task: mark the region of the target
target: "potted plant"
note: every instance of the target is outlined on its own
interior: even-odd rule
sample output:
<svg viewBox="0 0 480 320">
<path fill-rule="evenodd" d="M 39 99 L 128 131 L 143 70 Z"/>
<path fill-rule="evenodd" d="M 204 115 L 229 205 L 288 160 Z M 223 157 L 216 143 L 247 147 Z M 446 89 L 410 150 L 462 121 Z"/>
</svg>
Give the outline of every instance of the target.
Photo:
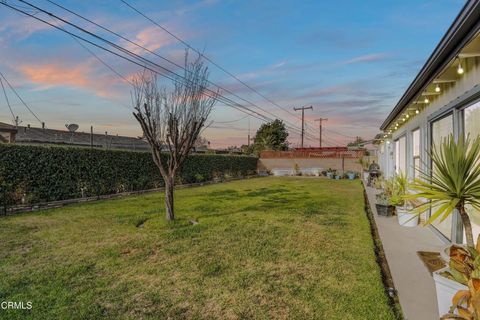
<svg viewBox="0 0 480 320">
<path fill-rule="evenodd" d="M 433 273 L 434 282 L 435 281 L 439 315 L 445 315 L 440 319 L 458 319 L 459 314 L 467 317 L 459 319 L 479 319 L 469 316 L 473 315 L 474 309 L 470 308 L 471 304 L 471 297 L 469 292 L 471 281 L 476 281 L 471 278 L 478 278 L 480 274 L 480 265 L 477 258 L 480 254 L 478 248 L 469 247 L 465 248 L 460 246 L 452 245 L 450 249 L 450 256 L 449 267 L 440 270 Z M 476 291 L 478 291 L 478 285 Z"/>
<path fill-rule="evenodd" d="M 354 180 L 356 177 L 356 173 L 352 171 L 348 171 L 346 174 L 346 176 L 347 176 L 349 180 Z"/>
<path fill-rule="evenodd" d="M 366 181 L 368 181 L 369 177 L 369 172 L 368 167 L 369 169 L 369 163 L 367 159 L 362 157 L 359 161 L 362 167 L 363 171 L 363 179 Z"/>
<path fill-rule="evenodd" d="M 333 179 L 336 174 L 336 170 L 334 170 L 330 168 L 326 171 L 326 174 L 327 178 L 332 179 Z"/>
<path fill-rule="evenodd" d="M 406 175 L 402 171 L 393 177 L 393 188 L 392 195 L 390 199 L 391 205 L 395 206 L 395 208 L 399 224 L 406 227 L 413 227 L 418 225 L 418 214 L 413 209 L 413 200 L 405 198 L 407 194 L 408 188 L 408 180 Z"/>
<path fill-rule="evenodd" d="M 430 218 L 425 222 L 428 224 L 438 219 L 445 220 L 455 209 L 459 213 L 464 227 L 466 242 L 466 249 L 474 259 L 474 266 L 480 262 L 480 258 L 477 259 L 478 254 L 473 251 L 475 245 L 473 239 L 472 225 L 465 207 L 473 207 L 477 213 L 480 209 L 480 167 L 478 163 L 480 156 L 480 137 L 475 138 L 471 144 L 470 139 L 461 136 L 456 143 L 452 134 L 438 146 L 433 146 L 430 155 L 433 169 L 431 173 L 420 171 L 420 179 L 416 179 L 409 187 L 416 192 L 406 196 L 407 199 L 423 199 L 428 200 L 415 209 L 418 214 L 431 208 Z M 438 308 L 441 315 L 451 304 L 452 292 L 445 290 L 445 283 L 451 282 L 451 287 L 458 284 L 460 278 L 453 276 L 459 272 L 456 267 L 457 261 L 451 257 L 456 254 L 456 246 L 451 246 L 450 251 L 450 267 L 447 271 L 451 274 L 452 278 L 447 277 L 445 272 L 437 272 L 434 277 L 437 293 Z M 480 313 L 477 303 L 473 307 L 476 313 Z M 480 280 L 476 279 L 473 284 L 477 285 Z M 465 282 L 470 285 L 468 278 Z M 480 272 L 475 272 L 476 277 Z"/>
<path fill-rule="evenodd" d="M 377 214 L 381 216 L 393 216 L 394 214 L 395 207 L 390 203 L 390 199 L 392 195 L 393 189 L 392 185 L 394 180 L 391 179 L 384 181 L 381 183 L 382 187 L 382 192 L 376 195 L 376 205 L 375 203 Z"/>
</svg>

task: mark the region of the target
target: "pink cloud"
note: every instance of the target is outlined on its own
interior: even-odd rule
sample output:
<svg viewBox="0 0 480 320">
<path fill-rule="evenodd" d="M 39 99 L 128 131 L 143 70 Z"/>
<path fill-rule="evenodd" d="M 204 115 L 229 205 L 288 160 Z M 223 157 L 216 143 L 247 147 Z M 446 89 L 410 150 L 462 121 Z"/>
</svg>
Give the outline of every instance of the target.
<svg viewBox="0 0 480 320">
<path fill-rule="evenodd" d="M 172 36 L 155 26 L 145 28 L 136 34 L 133 41 L 143 47 L 151 51 L 154 51 L 167 46 L 174 44 L 176 41 Z M 134 52 L 138 54 L 146 52 L 144 50 L 129 42 L 125 42 L 124 45 L 127 49 Z"/>
<path fill-rule="evenodd" d="M 345 65 L 359 63 L 364 63 L 375 62 L 383 60 L 385 60 L 389 55 L 385 53 L 378 53 L 376 54 L 372 54 L 355 57 L 351 59 L 341 62 L 340 63 L 340 64 Z"/>
<path fill-rule="evenodd" d="M 22 64 L 18 68 L 29 83 L 30 82 L 39 85 L 38 90 L 42 90 L 60 86 L 87 90 L 92 91 L 99 96 L 109 98 L 118 96 L 119 89 L 116 85 L 125 84 L 121 80 L 109 74 L 97 74 L 96 63 L 93 59 L 76 65 L 66 65 L 54 62 L 50 62 L 42 64 Z"/>
</svg>

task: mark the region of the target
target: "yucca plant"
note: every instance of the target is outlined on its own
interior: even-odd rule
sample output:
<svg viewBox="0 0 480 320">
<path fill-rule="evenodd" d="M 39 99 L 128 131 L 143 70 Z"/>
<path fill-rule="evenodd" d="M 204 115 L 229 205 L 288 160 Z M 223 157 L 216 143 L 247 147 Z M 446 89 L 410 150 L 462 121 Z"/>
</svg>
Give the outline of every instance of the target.
<svg viewBox="0 0 480 320">
<path fill-rule="evenodd" d="M 405 173 L 400 172 L 394 176 L 391 183 L 392 193 L 390 203 L 395 206 L 403 207 L 410 204 L 411 200 L 405 199 L 408 191 L 408 179 Z"/>
<path fill-rule="evenodd" d="M 443 139 L 440 145 L 432 147 L 430 154 L 432 162 L 432 171 L 428 172 L 420 171 L 420 179 L 416 179 L 408 186 L 413 192 L 405 196 L 406 199 L 428 200 L 414 210 L 419 214 L 432 207 L 432 216 L 427 220 L 426 225 L 438 219 L 444 220 L 456 209 L 458 210 L 465 230 L 467 245 L 470 247 L 474 247 L 472 228 L 469 216 L 466 211 L 466 206 L 470 206 L 476 210 L 480 210 L 480 166 L 478 162 L 480 154 L 480 137 L 475 138 L 472 143 L 469 138 L 460 137 L 456 143 L 452 134 L 447 138 Z"/>
</svg>

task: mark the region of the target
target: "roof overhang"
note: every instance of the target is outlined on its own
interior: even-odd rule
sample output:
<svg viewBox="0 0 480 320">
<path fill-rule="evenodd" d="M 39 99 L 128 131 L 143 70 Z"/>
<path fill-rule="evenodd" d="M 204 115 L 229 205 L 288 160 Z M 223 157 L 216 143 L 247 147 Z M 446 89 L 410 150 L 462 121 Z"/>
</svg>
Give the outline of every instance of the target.
<svg viewBox="0 0 480 320">
<path fill-rule="evenodd" d="M 480 1 L 476 0 L 469 0 L 465 5 L 424 65 L 419 73 L 415 78 L 401 98 L 380 127 L 381 130 L 386 130 L 399 115 L 404 111 L 417 95 L 425 89 L 438 75 L 459 53 L 464 46 L 477 34 L 480 29 Z"/>
</svg>

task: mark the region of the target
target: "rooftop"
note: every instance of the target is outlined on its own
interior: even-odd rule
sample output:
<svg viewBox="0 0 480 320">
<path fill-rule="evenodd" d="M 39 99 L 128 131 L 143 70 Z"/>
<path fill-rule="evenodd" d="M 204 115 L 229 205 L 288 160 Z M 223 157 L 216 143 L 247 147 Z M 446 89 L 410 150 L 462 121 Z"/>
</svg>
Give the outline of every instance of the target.
<svg viewBox="0 0 480 320">
<path fill-rule="evenodd" d="M 66 130 L 62 130 L 42 128 L 38 128 L 27 126 L 18 126 L 16 129 L 15 126 L 0 122 L 0 131 L 7 132 L 16 132 L 15 142 L 20 143 L 29 143 L 52 144 L 61 144 L 85 146 L 90 146 L 92 143 L 94 147 L 103 147 L 121 149 L 145 150 L 149 149 L 148 143 L 141 139 L 142 138 L 103 134 L 92 134 L 84 132 L 70 132 Z M 92 136 L 93 138 L 93 144 L 91 141 Z"/>
</svg>

